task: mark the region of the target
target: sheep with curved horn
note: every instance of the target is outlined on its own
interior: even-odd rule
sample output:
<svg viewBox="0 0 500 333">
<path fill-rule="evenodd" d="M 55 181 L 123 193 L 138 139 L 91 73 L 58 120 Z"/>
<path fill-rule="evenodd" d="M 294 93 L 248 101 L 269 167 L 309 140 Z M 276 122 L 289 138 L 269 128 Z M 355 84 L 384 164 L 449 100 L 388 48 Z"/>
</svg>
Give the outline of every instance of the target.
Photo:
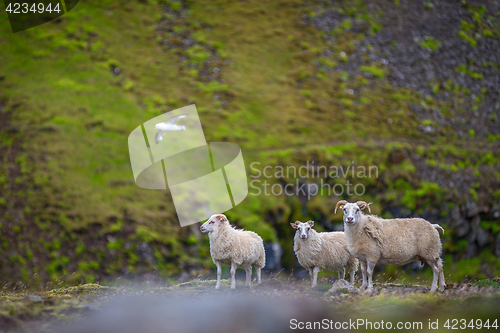
<svg viewBox="0 0 500 333">
<path fill-rule="evenodd" d="M 418 260 L 431 266 L 433 273 L 431 292 L 444 290 L 445 286 L 444 275 L 440 256 L 442 247 L 438 230 L 444 231 L 441 226 L 429 222 L 421 218 L 407 218 L 385 219 L 372 215 L 364 215 L 362 211 L 366 208 L 371 212 L 368 204 L 364 201 L 358 201 L 354 203 L 350 203 L 345 200 L 341 200 L 336 204 L 335 214 L 340 205 L 343 212 L 344 229 L 347 240 L 349 252 L 359 259 L 363 278 L 362 288 L 369 291 L 373 289 L 372 277 L 374 268 L 377 263 L 392 265 L 401 265 Z"/>
</svg>

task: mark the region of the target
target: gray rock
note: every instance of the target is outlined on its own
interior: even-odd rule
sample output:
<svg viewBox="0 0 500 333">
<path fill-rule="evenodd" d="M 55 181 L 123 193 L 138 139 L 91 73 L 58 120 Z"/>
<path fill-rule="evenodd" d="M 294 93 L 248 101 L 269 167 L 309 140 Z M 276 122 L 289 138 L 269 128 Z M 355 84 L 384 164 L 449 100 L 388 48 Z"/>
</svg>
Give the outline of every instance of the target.
<svg viewBox="0 0 500 333">
<path fill-rule="evenodd" d="M 495 242 L 495 255 L 500 258 L 500 234 L 499 234 L 496 239 Z"/>
<path fill-rule="evenodd" d="M 477 234 L 475 229 L 474 228 L 470 228 L 472 229 L 465 235 L 465 238 L 470 245 L 476 241 Z"/>
<path fill-rule="evenodd" d="M 355 287 L 345 280 L 344 279 L 340 279 L 340 280 L 335 281 L 332 286 L 332 288 L 327 291 L 327 295 L 329 293 L 334 293 L 337 291 L 341 290 L 345 290 L 352 293 L 359 293 L 359 289 Z"/>
<path fill-rule="evenodd" d="M 471 227 L 475 230 L 478 230 L 476 229 L 480 227 L 479 226 L 481 219 L 480 221 L 480 217 L 479 215 L 475 215 L 471 220 L 470 223 Z"/>
<path fill-rule="evenodd" d="M 274 243 L 266 243 L 264 244 L 266 259 L 266 266 L 265 268 L 272 271 L 277 271 L 281 270 L 281 257 L 283 252 L 282 248 L 280 244 L 276 242 L 272 242 Z"/>
<path fill-rule="evenodd" d="M 455 206 L 451 211 L 450 215 L 452 219 L 453 219 L 457 220 L 461 218 L 461 214 L 458 206 Z"/>
<path fill-rule="evenodd" d="M 478 208 L 476 203 L 470 201 L 466 203 L 464 207 L 464 214 L 465 214 L 467 218 L 471 218 L 478 214 Z"/>
<path fill-rule="evenodd" d="M 462 218 L 458 218 L 460 219 L 455 220 L 454 226 L 455 228 L 455 232 L 457 236 L 458 237 L 462 237 L 466 235 L 469 231 L 470 230 L 470 226 L 468 222 L 464 219 Z"/>
<path fill-rule="evenodd" d="M 488 244 L 489 240 L 489 234 L 483 229 L 479 227 L 476 232 L 476 240 L 479 247 L 483 247 Z"/>
<path fill-rule="evenodd" d="M 40 296 L 36 295 L 29 295 L 29 297 L 28 297 L 31 302 L 35 302 L 35 303 L 39 302 L 43 302 L 43 300 Z"/>
<path fill-rule="evenodd" d="M 477 247 L 475 243 L 469 243 L 465 252 L 462 258 L 465 259 L 472 258 L 477 255 L 478 251 Z"/>
</svg>

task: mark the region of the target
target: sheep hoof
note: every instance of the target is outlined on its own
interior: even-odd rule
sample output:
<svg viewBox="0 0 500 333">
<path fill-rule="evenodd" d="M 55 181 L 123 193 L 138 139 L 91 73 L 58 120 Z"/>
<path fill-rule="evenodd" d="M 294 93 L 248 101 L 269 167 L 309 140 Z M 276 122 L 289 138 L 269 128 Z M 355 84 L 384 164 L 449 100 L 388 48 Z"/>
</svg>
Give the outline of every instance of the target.
<svg viewBox="0 0 500 333">
<path fill-rule="evenodd" d="M 373 287 L 369 287 L 365 289 L 364 292 L 366 294 L 371 294 L 374 290 L 374 288 Z"/>
</svg>

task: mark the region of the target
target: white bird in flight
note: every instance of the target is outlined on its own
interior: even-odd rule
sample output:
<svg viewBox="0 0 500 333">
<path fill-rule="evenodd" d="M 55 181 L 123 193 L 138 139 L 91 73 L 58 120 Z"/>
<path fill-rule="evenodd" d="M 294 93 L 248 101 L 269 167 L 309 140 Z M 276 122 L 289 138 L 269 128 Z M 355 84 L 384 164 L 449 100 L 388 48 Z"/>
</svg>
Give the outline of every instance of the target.
<svg viewBox="0 0 500 333">
<path fill-rule="evenodd" d="M 185 126 L 180 126 L 175 124 L 179 119 L 184 118 L 188 115 L 184 114 L 183 115 L 175 116 L 169 119 L 167 122 L 155 124 L 155 128 L 159 130 L 158 131 L 155 136 L 156 145 L 157 144 L 163 140 L 163 135 L 167 133 L 165 132 L 172 131 L 183 131 L 185 130 Z"/>
</svg>

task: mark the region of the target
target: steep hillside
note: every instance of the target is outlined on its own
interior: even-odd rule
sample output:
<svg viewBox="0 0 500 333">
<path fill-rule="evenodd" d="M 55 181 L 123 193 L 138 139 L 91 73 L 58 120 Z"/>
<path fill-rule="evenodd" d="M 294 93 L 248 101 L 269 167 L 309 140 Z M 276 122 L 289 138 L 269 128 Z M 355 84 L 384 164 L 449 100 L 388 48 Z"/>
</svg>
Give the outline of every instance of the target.
<svg viewBox="0 0 500 333">
<path fill-rule="evenodd" d="M 373 213 L 384 216 L 423 216 L 446 227 L 444 239 L 445 274 L 453 274 L 453 279 L 500 275 L 500 172 L 499 65 L 500 9 L 497 1 L 318 1 L 85 1 L 55 21 L 13 35 L 5 15 L 0 17 L 0 245 L 0 279 L 12 281 L 42 281 L 61 278 L 75 282 L 146 273 L 174 276 L 207 274 L 213 265 L 208 260 L 208 240 L 193 226 L 180 229 L 169 191 L 140 190 L 133 181 L 127 147 L 127 135 L 141 123 L 172 109 L 195 103 L 208 141 L 231 141 L 241 146 L 251 183 L 249 197 L 227 214 L 235 225 L 259 232 L 267 242 L 279 242 L 283 249 L 282 266 L 290 271 L 295 265 L 289 221 L 314 219 L 321 230 L 341 229 L 341 217 L 332 213 L 337 199 L 373 201 Z M 291 173 L 277 173 L 280 166 L 309 169 L 307 177 Z M 402 268 L 387 267 L 384 279 L 406 273 Z M 430 277 L 430 269 L 410 266 L 409 271 Z M 320 167 L 355 170 L 356 174 L 327 172 Z M 289 185 L 290 195 L 272 192 L 272 185 L 277 190 Z M 377 171 L 368 175 L 358 174 L 360 166 Z M 347 193 L 347 182 L 358 188 L 357 193 Z M 318 195 L 315 186 L 324 188 Z"/>
</svg>

